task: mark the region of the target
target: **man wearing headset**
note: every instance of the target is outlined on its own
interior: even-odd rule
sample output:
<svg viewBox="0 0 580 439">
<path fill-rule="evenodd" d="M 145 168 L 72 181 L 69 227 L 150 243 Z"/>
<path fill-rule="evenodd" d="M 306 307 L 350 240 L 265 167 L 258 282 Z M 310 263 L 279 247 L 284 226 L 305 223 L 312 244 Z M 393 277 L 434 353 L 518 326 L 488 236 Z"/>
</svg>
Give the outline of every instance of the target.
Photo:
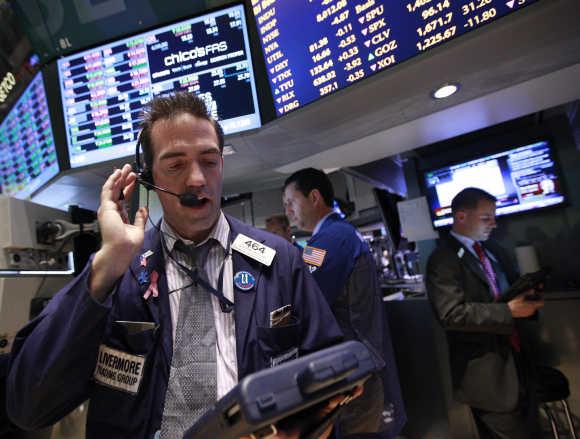
<svg viewBox="0 0 580 439">
<path fill-rule="evenodd" d="M 17 425 L 34 429 L 54 422 L 86 399 L 90 398 L 86 437 L 181 438 L 184 430 L 198 418 L 206 407 L 229 391 L 243 376 L 336 343 L 342 335 L 329 308 L 295 248 L 283 239 L 253 228 L 223 214 L 220 207 L 223 172 L 223 131 L 209 115 L 202 100 L 192 94 L 178 93 L 172 96 L 155 98 L 145 116 L 140 137 L 144 154 L 144 169 L 138 164 L 139 177 L 128 164 L 113 172 L 103 186 L 98 216 L 103 244 L 79 277 L 57 294 L 42 313 L 18 334 L 14 343 L 11 372 L 8 381 L 8 413 Z M 130 224 L 123 200 L 129 198 L 139 182 L 156 189 L 164 212 L 160 224 L 145 233 L 148 210 L 141 206 Z M 209 324 L 207 334 L 189 327 L 198 320 Z M 205 255 L 194 270 L 195 252 L 205 251 Z M 194 300 L 191 310 L 182 304 Z M 199 312 L 206 305 L 210 307 L 208 312 Z"/>
</svg>

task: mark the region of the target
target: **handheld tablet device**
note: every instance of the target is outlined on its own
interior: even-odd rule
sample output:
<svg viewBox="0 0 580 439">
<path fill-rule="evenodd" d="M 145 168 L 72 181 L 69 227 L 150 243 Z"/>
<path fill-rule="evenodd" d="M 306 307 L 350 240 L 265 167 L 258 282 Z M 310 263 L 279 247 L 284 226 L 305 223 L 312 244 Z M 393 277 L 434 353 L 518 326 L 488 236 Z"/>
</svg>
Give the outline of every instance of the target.
<svg viewBox="0 0 580 439">
<path fill-rule="evenodd" d="M 508 302 L 522 293 L 531 289 L 537 288 L 545 282 L 550 272 L 550 268 L 544 268 L 535 272 L 524 274 L 513 283 L 511 285 L 501 296 L 501 302 Z"/>
<path fill-rule="evenodd" d="M 318 406 L 323 407 L 328 400 L 339 394 L 348 394 L 354 390 L 356 386 L 362 384 L 378 369 L 371 354 L 364 344 L 356 341 L 348 341 L 282 364 L 275 367 L 257 372 L 244 378 L 200 418 L 184 435 L 184 439 L 210 438 L 237 439 L 243 436 L 263 437 L 276 431 L 275 424 L 279 421 L 285 423 L 289 418 L 302 419 L 307 424 L 306 431 L 318 430 L 317 426 L 306 420 Z"/>
</svg>

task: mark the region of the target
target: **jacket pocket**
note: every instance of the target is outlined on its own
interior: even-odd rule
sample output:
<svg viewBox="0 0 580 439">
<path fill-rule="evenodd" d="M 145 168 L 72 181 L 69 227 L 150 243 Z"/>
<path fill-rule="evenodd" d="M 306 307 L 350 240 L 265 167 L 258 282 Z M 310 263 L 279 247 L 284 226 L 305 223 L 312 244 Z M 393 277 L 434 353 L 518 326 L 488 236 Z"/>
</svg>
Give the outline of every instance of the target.
<svg viewBox="0 0 580 439">
<path fill-rule="evenodd" d="M 152 368 L 155 351 L 155 344 L 158 338 L 156 328 L 149 328 L 138 331 L 129 331 L 126 325 L 114 322 L 108 337 L 101 344 L 93 377 L 94 382 L 91 393 L 88 417 L 88 423 L 113 431 L 125 431 L 119 436 L 130 437 L 129 431 L 137 431 L 144 420 L 143 416 L 150 412 L 150 396 L 152 381 Z"/>
<path fill-rule="evenodd" d="M 290 323 L 282 326 L 272 327 L 258 327 L 257 329 L 259 346 L 264 355 L 265 363 L 270 366 L 279 364 L 282 362 L 297 358 L 298 354 L 298 349 L 300 338 L 300 322 L 297 318 L 293 317 Z"/>
<path fill-rule="evenodd" d="M 94 382 L 90 398 L 90 406 L 87 422 L 129 431 L 135 431 L 143 421 L 142 413 L 149 413 L 149 403 L 152 372 L 151 368 L 154 362 L 155 346 L 158 341 L 159 332 L 156 325 L 148 322 L 121 322 L 117 321 L 112 323 L 110 330 L 100 346 L 93 378 Z"/>
<path fill-rule="evenodd" d="M 108 346 L 133 354 L 142 355 L 148 354 L 154 345 L 158 331 L 158 325 L 152 322 L 113 321 L 112 327 L 110 335 L 105 342 Z"/>
</svg>

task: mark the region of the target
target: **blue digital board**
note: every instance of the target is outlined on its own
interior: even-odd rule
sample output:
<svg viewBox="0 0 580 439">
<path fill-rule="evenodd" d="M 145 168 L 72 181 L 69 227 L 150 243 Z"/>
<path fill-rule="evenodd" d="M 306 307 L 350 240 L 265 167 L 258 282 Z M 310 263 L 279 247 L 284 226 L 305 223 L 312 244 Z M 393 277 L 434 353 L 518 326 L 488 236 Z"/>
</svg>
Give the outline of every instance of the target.
<svg viewBox="0 0 580 439">
<path fill-rule="evenodd" d="M 252 6 L 261 42 L 277 115 L 280 116 L 423 52 L 518 9 L 533 3 L 538 0 L 313 0 L 252 0 Z"/>
<path fill-rule="evenodd" d="M 38 72 L 6 117 L 0 124 L 0 193 L 18 198 L 27 198 L 59 173 L 59 167 L 42 74 Z"/>
<path fill-rule="evenodd" d="M 261 123 L 243 5 L 238 5 L 162 27 L 60 59 L 58 65 L 70 164 L 73 168 L 127 156 L 133 154 L 142 116 L 143 107 L 155 96 L 186 90 L 201 96 L 212 114 L 220 123 L 226 135 L 259 127 Z"/>
</svg>

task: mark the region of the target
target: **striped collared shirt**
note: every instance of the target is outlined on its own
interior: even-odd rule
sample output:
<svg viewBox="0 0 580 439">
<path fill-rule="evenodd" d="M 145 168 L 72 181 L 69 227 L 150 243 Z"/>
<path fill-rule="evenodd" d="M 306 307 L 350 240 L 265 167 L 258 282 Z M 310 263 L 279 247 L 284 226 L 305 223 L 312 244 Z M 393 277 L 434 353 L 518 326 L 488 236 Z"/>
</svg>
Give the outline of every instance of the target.
<svg viewBox="0 0 580 439">
<path fill-rule="evenodd" d="M 217 340 L 216 344 L 217 382 L 217 399 L 221 398 L 238 382 L 234 312 L 226 313 L 221 311 L 219 300 L 212 294 L 212 301 Z M 224 215 L 221 211 L 219 219 L 206 240 L 196 245 L 200 245 L 212 238 L 221 244 L 212 246 L 204 266 L 210 284 L 219 291 L 222 287 L 218 282 L 219 275 L 223 265 L 223 294 L 230 301 L 234 302 L 233 279 L 233 265 L 231 255 L 225 255 L 230 233 L 230 227 Z M 191 279 L 179 268 L 174 259 L 183 264 L 186 260 L 186 256 L 173 248 L 179 238 L 188 246 L 194 243 L 179 236 L 164 220 L 161 224 L 162 237 L 165 241 L 164 254 L 169 294 L 173 339 L 175 341 L 175 333 L 179 311 L 180 296 L 183 288 L 191 284 Z M 174 350 L 179 348 L 174 345 Z M 170 251 L 170 256 L 166 253 Z"/>
</svg>

